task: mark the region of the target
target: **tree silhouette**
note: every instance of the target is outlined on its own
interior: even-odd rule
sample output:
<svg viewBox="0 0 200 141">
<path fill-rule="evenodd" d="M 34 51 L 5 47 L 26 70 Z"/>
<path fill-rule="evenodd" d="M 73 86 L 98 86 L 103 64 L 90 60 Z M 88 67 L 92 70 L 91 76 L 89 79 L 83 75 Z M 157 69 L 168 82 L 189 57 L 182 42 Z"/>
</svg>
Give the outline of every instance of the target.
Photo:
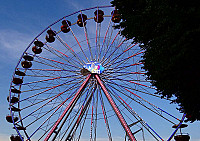
<svg viewBox="0 0 200 141">
<path fill-rule="evenodd" d="M 165 97 L 171 98 L 171 97 L 175 96 L 174 103 L 178 103 L 180 112 L 187 113 L 187 120 L 192 122 L 196 120 L 200 120 L 200 85 L 199 87 L 200 77 L 199 69 L 200 63 L 200 55 L 199 57 L 200 47 L 199 43 L 200 39 L 200 6 L 197 0 L 185 1 L 187 0 L 115 0 L 111 2 L 119 11 L 122 21 L 115 28 L 122 28 L 122 35 L 129 39 L 133 39 L 135 42 L 140 43 L 140 47 L 146 50 L 143 58 L 144 64 L 144 68 L 147 72 L 148 79 L 152 80 L 152 84 L 157 87 L 157 93 Z"/>
</svg>

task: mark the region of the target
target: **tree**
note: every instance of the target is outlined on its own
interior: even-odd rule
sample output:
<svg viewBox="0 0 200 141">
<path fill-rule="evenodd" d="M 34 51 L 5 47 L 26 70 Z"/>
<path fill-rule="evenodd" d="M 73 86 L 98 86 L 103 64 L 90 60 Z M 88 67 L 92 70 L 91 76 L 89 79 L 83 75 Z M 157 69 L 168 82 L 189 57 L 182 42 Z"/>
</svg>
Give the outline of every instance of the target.
<svg viewBox="0 0 200 141">
<path fill-rule="evenodd" d="M 122 20 L 115 28 L 122 28 L 122 35 L 129 39 L 133 39 L 135 42 L 140 43 L 140 47 L 146 49 L 143 58 L 144 68 L 147 72 L 148 79 L 152 80 L 152 84 L 157 87 L 157 93 L 165 97 L 171 98 L 173 96 L 177 97 L 176 98 L 173 103 L 178 103 L 180 111 L 186 113 L 188 118 L 187 120 L 192 122 L 196 120 L 200 120 L 200 85 L 199 87 L 200 77 L 199 69 L 200 63 L 200 55 L 199 57 L 200 48 L 199 44 L 200 38 L 200 7 L 197 0 L 185 1 L 187 0 L 113 0 L 111 3 L 119 10 Z"/>
</svg>

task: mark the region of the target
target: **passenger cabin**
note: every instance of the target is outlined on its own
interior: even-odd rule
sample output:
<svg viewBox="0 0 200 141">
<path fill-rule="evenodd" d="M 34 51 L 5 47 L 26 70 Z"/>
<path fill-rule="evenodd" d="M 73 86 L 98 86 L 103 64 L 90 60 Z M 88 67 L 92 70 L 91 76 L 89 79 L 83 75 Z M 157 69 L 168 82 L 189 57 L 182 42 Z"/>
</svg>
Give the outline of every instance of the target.
<svg viewBox="0 0 200 141">
<path fill-rule="evenodd" d="M 11 135 L 10 140 L 13 141 L 21 141 L 23 140 L 19 137 L 21 136 L 15 135 Z M 23 137 L 22 136 L 22 138 L 23 138 Z"/>
<path fill-rule="evenodd" d="M 61 31 L 64 33 L 68 33 L 70 31 L 70 27 L 68 26 L 71 26 L 71 22 L 67 20 L 68 21 L 64 20 L 62 22 Z"/>
<path fill-rule="evenodd" d="M 87 16 L 84 14 L 80 14 L 79 13 L 77 22 L 78 26 L 82 27 L 86 25 Z"/>
<path fill-rule="evenodd" d="M 11 96 L 11 100 L 10 103 L 15 103 L 19 101 L 19 98 L 13 96 L 12 98 Z M 8 103 L 10 99 L 8 95 L 7 99 Z"/>
<path fill-rule="evenodd" d="M 104 16 L 103 18 L 104 14 L 105 13 L 101 10 L 97 10 L 94 12 L 95 16 L 94 18 L 95 22 L 100 23 L 104 20 Z"/>
<path fill-rule="evenodd" d="M 54 42 L 55 41 L 55 37 L 53 36 L 57 36 L 56 35 L 53 30 L 48 30 L 47 33 L 49 35 L 46 35 L 46 41 L 50 43 Z"/>
<path fill-rule="evenodd" d="M 13 88 L 12 87 L 11 92 L 14 93 L 20 94 L 21 92 L 21 91 L 15 88 Z"/>
<path fill-rule="evenodd" d="M 13 123 L 13 121 L 14 119 L 14 122 L 18 121 L 18 117 L 13 117 L 13 119 L 12 121 L 12 116 L 11 115 L 7 115 L 6 118 L 7 122 L 12 123 Z"/>
<path fill-rule="evenodd" d="M 41 47 L 35 46 L 34 47 L 33 45 L 32 50 L 35 54 L 40 54 L 42 51 Z"/>
<path fill-rule="evenodd" d="M 175 141 L 189 141 L 190 140 L 190 136 L 187 134 L 183 134 L 181 131 L 182 128 L 185 128 L 189 125 L 185 124 L 181 124 L 180 127 L 179 124 L 175 124 L 177 125 L 173 125 L 172 128 L 178 128 L 179 127 L 180 131 L 180 133 L 174 136 Z"/>
<path fill-rule="evenodd" d="M 119 15 L 118 10 L 114 10 L 111 12 L 112 18 L 111 20 L 115 23 L 119 23 L 121 21 L 120 14 Z"/>
<path fill-rule="evenodd" d="M 14 77 L 12 82 L 17 85 L 24 83 L 22 82 L 24 81 L 20 78 L 18 78 Z"/>
<path fill-rule="evenodd" d="M 31 61 L 33 61 L 33 57 L 29 55 L 28 56 L 27 54 L 23 56 L 24 60 Z"/>
<path fill-rule="evenodd" d="M 27 69 L 32 67 L 32 62 L 25 60 L 26 61 L 22 61 L 21 64 L 22 67 Z"/>
<path fill-rule="evenodd" d="M 21 71 L 17 70 L 15 72 L 16 75 L 21 76 L 25 76 L 25 73 Z"/>
</svg>

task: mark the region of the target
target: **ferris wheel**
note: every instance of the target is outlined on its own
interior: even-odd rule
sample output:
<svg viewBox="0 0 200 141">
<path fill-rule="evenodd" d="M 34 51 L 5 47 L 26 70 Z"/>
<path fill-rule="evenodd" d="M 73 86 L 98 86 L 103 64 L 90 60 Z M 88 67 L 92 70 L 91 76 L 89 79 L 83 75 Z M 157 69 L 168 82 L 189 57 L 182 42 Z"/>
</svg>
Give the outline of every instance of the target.
<svg viewBox="0 0 200 141">
<path fill-rule="evenodd" d="M 142 57 L 144 50 L 140 48 L 138 43 L 133 43 L 133 40 L 128 40 L 120 35 L 121 30 L 114 27 L 121 21 L 118 11 L 114 7 L 108 6 L 100 6 L 77 11 L 64 17 L 51 24 L 40 33 L 28 46 L 23 53 L 15 69 L 10 87 L 10 90 L 8 98 L 10 114 L 6 117 L 7 121 L 13 123 L 13 127 L 16 131 L 18 135 L 12 135 L 10 140 L 17 141 L 23 140 L 32 141 L 45 141 L 49 140 L 70 141 L 80 140 L 87 141 L 98 141 L 107 140 L 111 141 L 126 140 L 134 141 L 139 140 L 170 140 L 179 128 L 186 126 L 183 122 L 185 115 L 181 115 L 168 108 L 169 104 L 172 100 L 163 98 L 155 94 L 156 90 L 146 78 L 146 73 L 143 67 Z M 172 126 L 176 129 L 171 128 Z"/>
</svg>

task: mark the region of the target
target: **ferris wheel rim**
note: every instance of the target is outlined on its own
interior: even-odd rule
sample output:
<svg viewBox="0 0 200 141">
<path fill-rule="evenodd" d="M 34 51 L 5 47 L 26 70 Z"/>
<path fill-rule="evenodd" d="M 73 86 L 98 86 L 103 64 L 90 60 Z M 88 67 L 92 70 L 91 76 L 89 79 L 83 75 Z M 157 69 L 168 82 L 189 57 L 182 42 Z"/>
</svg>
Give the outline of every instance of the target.
<svg viewBox="0 0 200 141">
<path fill-rule="evenodd" d="M 64 18 L 62 18 L 51 24 L 40 33 L 34 38 L 34 39 L 28 46 L 25 50 L 20 58 L 20 59 L 15 68 L 15 71 L 19 69 L 18 68 L 18 67 L 24 55 L 34 42 L 35 41 L 36 41 L 39 36 L 40 36 L 52 26 L 64 19 L 72 15 L 79 13 L 81 11 L 85 11 L 93 9 L 112 7 L 113 6 L 98 6 L 100 7 L 96 6 L 98 7 L 94 7 L 81 10 L 68 15 L 63 17 Z M 14 111 L 12 111 L 11 96 L 12 81 L 10 85 L 9 96 L 9 104 L 10 112 L 11 116 Z M 14 127 L 15 128 L 17 132 L 20 136 L 21 140 L 23 138 L 17 128 L 14 122 L 14 117 L 12 116 L 13 123 Z M 102 64 L 107 61 L 108 60 L 103 60 L 103 63 Z M 13 79 L 15 75 L 15 72 L 13 73 Z M 135 54 L 142 53 L 143 53 L 143 52 L 139 52 Z M 95 75 L 96 78 L 98 78 L 98 75 Z M 111 58 L 114 60 L 115 60 L 115 58 Z M 105 65 L 105 67 L 108 63 L 108 62 Z M 24 129 L 25 135 L 26 133 Z M 136 74 L 138 73 L 136 72 L 135 72 Z M 91 74 L 90 72 L 89 76 Z M 174 134 L 175 133 L 171 134 L 174 135 Z M 30 140 L 30 139 L 31 138 L 27 139 Z M 123 73 L 125 72 L 120 72 Z M 176 131 L 178 128 L 177 126 L 177 128 Z M 118 71 L 117 73 L 119 73 Z M 21 119 L 20 121 L 22 121 Z M 181 121 L 183 121 L 182 119 Z M 133 140 L 133 137 L 132 138 Z"/>
</svg>

